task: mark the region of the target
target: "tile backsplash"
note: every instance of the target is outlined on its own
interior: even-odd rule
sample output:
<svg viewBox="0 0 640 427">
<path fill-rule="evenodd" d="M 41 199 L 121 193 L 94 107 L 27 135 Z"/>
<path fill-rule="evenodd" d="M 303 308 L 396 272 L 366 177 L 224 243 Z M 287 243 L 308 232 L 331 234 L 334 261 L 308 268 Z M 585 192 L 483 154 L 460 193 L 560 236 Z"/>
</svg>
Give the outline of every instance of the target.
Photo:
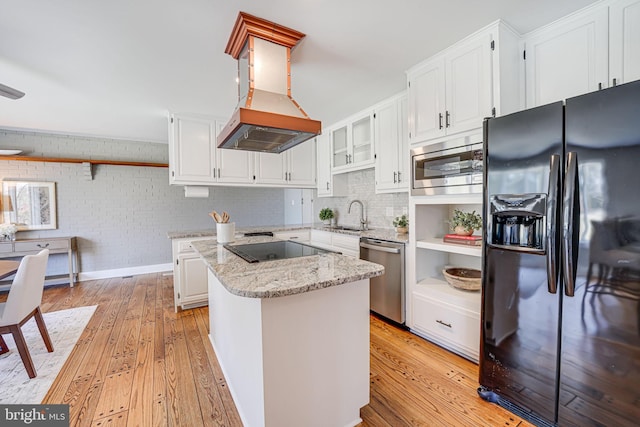
<svg viewBox="0 0 640 427">
<path fill-rule="evenodd" d="M 359 226 L 360 206 L 354 203 L 351 213 L 347 213 L 350 201 L 357 199 L 364 203 L 368 225 L 372 228 L 393 228 L 392 222 L 395 217 L 403 214 L 408 207 L 408 192 L 400 193 L 375 194 L 375 168 L 348 173 L 348 197 L 316 198 L 314 202 L 315 221 L 319 221 L 318 214 L 322 208 L 328 207 L 334 210 L 338 224 Z"/>
</svg>

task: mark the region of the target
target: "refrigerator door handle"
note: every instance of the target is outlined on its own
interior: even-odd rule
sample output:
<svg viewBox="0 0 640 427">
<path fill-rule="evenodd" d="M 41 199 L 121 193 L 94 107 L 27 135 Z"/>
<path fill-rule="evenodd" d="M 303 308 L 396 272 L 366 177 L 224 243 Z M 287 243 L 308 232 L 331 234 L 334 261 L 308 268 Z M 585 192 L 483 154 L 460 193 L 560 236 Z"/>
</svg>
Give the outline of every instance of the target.
<svg viewBox="0 0 640 427">
<path fill-rule="evenodd" d="M 547 248 L 546 257 L 548 284 L 548 292 L 554 295 L 557 291 L 557 256 L 556 227 L 559 198 L 560 156 L 558 154 L 550 156 L 549 186 L 548 193 L 547 204 L 546 243 Z"/>
<path fill-rule="evenodd" d="M 567 170 L 565 176 L 565 189 L 563 203 L 563 259 L 565 290 L 565 295 L 573 298 L 575 289 L 575 265 L 574 260 L 575 250 L 573 246 L 574 234 L 579 231 L 574 229 L 576 201 L 577 161 L 577 152 L 569 152 L 567 156 Z"/>
</svg>

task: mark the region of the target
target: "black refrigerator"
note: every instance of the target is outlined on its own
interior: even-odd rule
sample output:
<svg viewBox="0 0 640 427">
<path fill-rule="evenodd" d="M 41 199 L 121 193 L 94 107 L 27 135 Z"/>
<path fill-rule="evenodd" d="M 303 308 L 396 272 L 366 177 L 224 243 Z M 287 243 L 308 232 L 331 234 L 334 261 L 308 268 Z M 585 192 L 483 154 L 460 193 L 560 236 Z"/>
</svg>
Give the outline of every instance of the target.
<svg viewBox="0 0 640 427">
<path fill-rule="evenodd" d="M 486 119 L 484 125 L 484 229 L 479 396 L 507 408 L 538 426 L 639 426 L 640 419 L 640 81 L 626 84 L 501 117 Z"/>
</svg>

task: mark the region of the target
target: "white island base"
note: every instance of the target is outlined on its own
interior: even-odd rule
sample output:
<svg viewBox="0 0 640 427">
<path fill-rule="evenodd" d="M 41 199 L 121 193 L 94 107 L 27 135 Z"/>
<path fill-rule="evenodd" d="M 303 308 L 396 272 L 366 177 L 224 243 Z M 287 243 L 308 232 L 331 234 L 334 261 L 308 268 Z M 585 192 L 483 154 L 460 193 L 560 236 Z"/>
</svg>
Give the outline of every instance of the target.
<svg viewBox="0 0 640 427">
<path fill-rule="evenodd" d="M 242 421 L 246 427 L 332 427 L 355 426 L 361 422 L 360 409 L 369 403 L 369 279 L 363 280 L 298 294 L 273 298 L 250 298 L 237 296 L 228 292 L 214 275 L 209 271 L 210 338 Z"/>
</svg>

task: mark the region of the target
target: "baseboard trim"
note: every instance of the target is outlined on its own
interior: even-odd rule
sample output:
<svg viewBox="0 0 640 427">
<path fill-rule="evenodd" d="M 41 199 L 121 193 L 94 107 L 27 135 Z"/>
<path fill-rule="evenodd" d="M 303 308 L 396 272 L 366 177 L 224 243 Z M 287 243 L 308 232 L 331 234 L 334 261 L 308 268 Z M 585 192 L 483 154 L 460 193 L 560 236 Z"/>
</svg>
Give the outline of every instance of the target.
<svg viewBox="0 0 640 427">
<path fill-rule="evenodd" d="M 82 272 L 78 274 L 78 281 L 84 281 L 102 279 L 120 277 L 144 274 L 173 271 L 173 263 L 167 263 L 165 264 L 158 264 L 154 265 L 140 266 L 117 269 L 88 272 Z"/>
</svg>

